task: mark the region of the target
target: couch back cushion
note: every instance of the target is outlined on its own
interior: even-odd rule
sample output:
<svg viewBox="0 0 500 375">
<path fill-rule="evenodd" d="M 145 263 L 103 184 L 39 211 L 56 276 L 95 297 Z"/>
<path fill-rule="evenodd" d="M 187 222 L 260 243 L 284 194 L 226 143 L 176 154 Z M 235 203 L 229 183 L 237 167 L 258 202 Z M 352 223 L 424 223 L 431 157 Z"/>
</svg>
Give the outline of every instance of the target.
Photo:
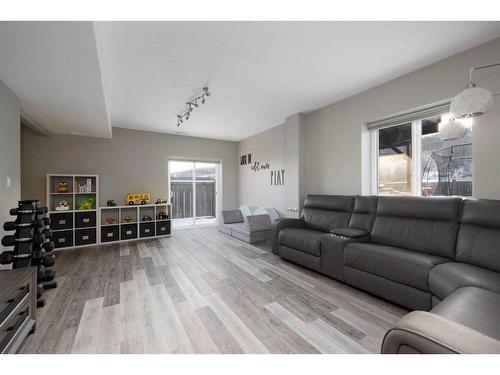
<svg viewBox="0 0 500 375">
<path fill-rule="evenodd" d="M 363 229 L 370 232 L 372 228 L 377 208 L 378 196 L 356 196 L 355 200 L 353 213 L 350 219 L 349 228 Z"/>
<path fill-rule="evenodd" d="M 500 272 L 500 201 L 496 200 L 466 200 L 464 203 L 457 243 L 457 249 L 456 260 L 460 262 L 468 263 L 495 271 Z"/>
<path fill-rule="evenodd" d="M 398 247 L 454 259 L 462 202 L 462 198 L 450 197 L 379 197 L 376 216 L 372 232 L 372 241 L 381 244 Z"/>
<path fill-rule="evenodd" d="M 324 195 L 308 195 L 305 200 L 301 216 L 305 222 L 307 228 L 327 232 L 331 229 L 336 228 L 347 228 L 349 223 L 352 211 L 354 207 L 354 196 Z"/>
</svg>

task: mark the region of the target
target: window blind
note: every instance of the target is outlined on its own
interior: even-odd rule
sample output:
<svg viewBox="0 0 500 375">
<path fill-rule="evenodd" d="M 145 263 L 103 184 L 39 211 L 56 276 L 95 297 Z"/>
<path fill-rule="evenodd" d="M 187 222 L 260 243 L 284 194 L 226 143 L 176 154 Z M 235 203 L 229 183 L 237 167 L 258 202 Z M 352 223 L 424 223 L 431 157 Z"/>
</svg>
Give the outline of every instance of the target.
<svg viewBox="0 0 500 375">
<path fill-rule="evenodd" d="M 386 117 L 378 120 L 372 121 L 366 123 L 368 130 L 374 130 L 388 127 L 402 124 L 422 119 L 428 117 L 434 116 L 449 112 L 451 100 L 447 100 L 442 102 L 432 104 L 410 110 Z"/>
</svg>

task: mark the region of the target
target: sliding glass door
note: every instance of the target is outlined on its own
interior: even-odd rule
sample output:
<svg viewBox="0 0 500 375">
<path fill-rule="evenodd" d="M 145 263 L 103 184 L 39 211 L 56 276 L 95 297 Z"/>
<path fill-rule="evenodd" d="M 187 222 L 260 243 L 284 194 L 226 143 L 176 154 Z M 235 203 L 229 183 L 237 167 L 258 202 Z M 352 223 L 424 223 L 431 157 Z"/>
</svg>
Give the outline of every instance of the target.
<svg viewBox="0 0 500 375">
<path fill-rule="evenodd" d="M 214 163 L 191 161 L 169 160 L 169 171 L 173 221 L 173 227 L 184 227 L 198 225 L 208 225 L 217 223 L 218 197 L 218 188 L 220 164 Z"/>
</svg>

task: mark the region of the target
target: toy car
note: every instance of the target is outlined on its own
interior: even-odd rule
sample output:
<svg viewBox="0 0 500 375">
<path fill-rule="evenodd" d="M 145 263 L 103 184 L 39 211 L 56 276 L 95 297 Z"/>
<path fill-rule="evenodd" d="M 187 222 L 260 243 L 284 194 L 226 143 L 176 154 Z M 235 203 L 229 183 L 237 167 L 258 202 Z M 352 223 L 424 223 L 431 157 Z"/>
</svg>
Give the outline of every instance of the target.
<svg viewBox="0 0 500 375">
<path fill-rule="evenodd" d="M 150 216 L 146 215 L 142 217 L 142 220 L 143 222 L 148 221 L 153 221 L 153 218 Z"/>
<path fill-rule="evenodd" d="M 165 199 L 160 198 L 156 200 L 155 203 L 156 204 L 166 204 L 169 202 Z"/>
<path fill-rule="evenodd" d="M 168 214 L 166 212 L 162 211 L 157 214 L 157 219 L 160 220 L 167 220 L 168 218 Z"/>
<path fill-rule="evenodd" d="M 151 195 L 148 193 L 135 193 L 133 194 L 127 194 L 126 201 L 127 205 L 140 205 L 149 204 L 151 201 Z"/>
<path fill-rule="evenodd" d="M 104 223 L 105 225 L 109 225 L 118 224 L 118 222 L 116 218 L 107 218 Z"/>
<path fill-rule="evenodd" d="M 116 206 L 116 202 L 112 199 L 108 199 L 106 203 L 108 207 L 114 207 Z"/>
<path fill-rule="evenodd" d="M 133 218 L 130 216 L 126 217 L 125 216 L 122 220 L 123 223 L 133 223 Z"/>
</svg>

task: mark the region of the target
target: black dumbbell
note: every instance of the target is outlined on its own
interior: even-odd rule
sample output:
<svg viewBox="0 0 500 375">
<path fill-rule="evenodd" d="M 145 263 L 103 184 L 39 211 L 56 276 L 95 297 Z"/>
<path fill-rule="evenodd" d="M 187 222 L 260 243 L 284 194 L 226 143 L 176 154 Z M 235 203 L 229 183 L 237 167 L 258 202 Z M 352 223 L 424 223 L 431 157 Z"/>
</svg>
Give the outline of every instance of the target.
<svg viewBox="0 0 500 375">
<path fill-rule="evenodd" d="M 39 228 L 43 226 L 43 224 L 42 220 L 36 219 L 29 223 L 20 223 L 17 221 L 13 221 L 5 222 L 3 228 L 7 231 L 17 230 L 19 228 L 24 228 L 28 227 Z"/>
<path fill-rule="evenodd" d="M 37 273 L 37 278 L 38 282 L 45 282 L 52 281 L 55 277 L 55 272 L 52 270 L 47 270 L 43 268 L 40 268 Z"/>
<path fill-rule="evenodd" d="M 24 209 L 14 208 L 9 210 L 10 215 L 15 216 L 19 215 L 20 214 L 36 214 L 43 215 L 47 213 L 48 212 L 48 208 L 46 207 L 40 207 L 36 209 Z"/>
<path fill-rule="evenodd" d="M 14 257 L 14 253 L 11 251 L 5 251 L 0 254 L 0 264 L 9 264 L 13 262 Z"/>
<path fill-rule="evenodd" d="M 43 295 L 44 291 L 44 287 L 42 283 L 38 283 L 37 286 L 37 298 L 39 298 Z"/>
<path fill-rule="evenodd" d="M 42 283 L 44 287 L 44 289 L 52 289 L 57 288 L 57 281 L 53 280 L 52 281 L 44 282 Z"/>
<path fill-rule="evenodd" d="M 42 244 L 46 241 L 46 237 L 44 233 L 36 233 L 33 237 L 33 244 L 35 248 L 40 248 Z"/>
<path fill-rule="evenodd" d="M 24 238 L 16 238 L 16 237 L 12 235 L 8 235 L 3 237 L 1 242 L 3 246 L 8 247 L 13 246 L 17 243 L 23 243 L 30 242 L 33 240 L 32 239 L 28 237 Z"/>
<path fill-rule="evenodd" d="M 45 306 L 46 302 L 44 298 L 38 298 L 37 303 L 37 308 L 40 308 Z"/>
<path fill-rule="evenodd" d="M 43 259 L 42 262 L 45 267 L 52 267 L 54 265 L 55 261 L 55 256 L 51 254 L 50 255 L 46 255 Z"/>
<path fill-rule="evenodd" d="M 46 242 L 45 241 L 42 245 L 42 247 L 46 252 L 50 252 L 54 250 L 54 242 L 50 241 Z"/>
<path fill-rule="evenodd" d="M 42 232 L 42 234 L 44 234 L 46 239 L 50 239 L 52 237 L 53 233 L 51 229 L 44 229 Z"/>
</svg>

